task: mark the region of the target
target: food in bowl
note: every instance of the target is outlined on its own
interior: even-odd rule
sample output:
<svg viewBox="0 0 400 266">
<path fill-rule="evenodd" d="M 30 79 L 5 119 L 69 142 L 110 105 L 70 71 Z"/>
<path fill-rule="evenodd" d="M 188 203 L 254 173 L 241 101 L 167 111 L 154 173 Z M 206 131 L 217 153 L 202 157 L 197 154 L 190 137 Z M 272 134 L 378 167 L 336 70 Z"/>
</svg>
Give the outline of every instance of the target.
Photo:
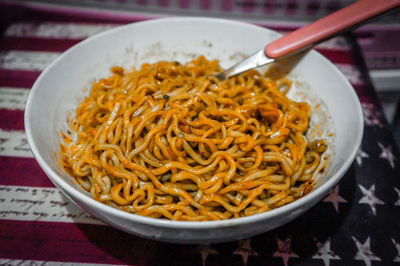
<svg viewBox="0 0 400 266">
<path fill-rule="evenodd" d="M 73 47 L 61 55 L 41 73 L 30 92 L 25 110 L 25 128 L 29 145 L 38 163 L 49 178 L 67 197 L 87 212 L 105 223 L 128 233 L 160 241 L 179 243 L 213 243 L 230 241 L 248 237 L 268 231 L 288 223 L 308 210 L 322 199 L 339 181 L 350 166 L 355 157 L 361 142 L 363 130 L 363 119 L 360 102 L 351 85 L 344 75 L 327 59 L 315 51 L 311 50 L 293 64 L 286 64 L 287 76 L 292 82 L 292 87 L 287 93 L 288 98 L 298 101 L 307 101 L 311 108 L 311 129 L 307 136 L 312 134 L 317 125 L 322 133 L 313 137 L 325 139 L 328 149 L 323 156 L 329 155 L 329 160 L 327 165 L 310 192 L 293 202 L 259 214 L 239 218 L 214 221 L 179 221 L 151 218 L 126 212 L 95 200 L 64 170 L 55 154 L 59 154 L 60 142 L 60 129 L 67 134 L 66 114 L 73 111 L 86 96 L 95 78 L 109 76 L 109 69 L 116 64 L 130 70 L 132 66 L 139 66 L 146 62 L 154 63 L 160 60 L 186 62 L 193 59 L 192 55 L 204 55 L 208 58 L 217 59 L 224 68 L 231 66 L 243 58 L 242 55 L 250 55 L 278 37 L 278 33 L 262 27 L 235 21 L 207 18 L 165 18 L 136 23 L 116 28 L 87 39 Z M 315 109 L 321 102 L 325 104 Z M 334 134 L 333 139 L 328 135 Z M 305 93 L 299 96 L 300 91 Z"/>
<path fill-rule="evenodd" d="M 223 81 L 218 80 L 215 76 L 221 69 L 217 60 L 209 61 L 203 55 L 185 63 L 162 61 L 153 64 L 145 63 L 139 69 L 125 70 L 120 67 L 113 67 L 111 76 L 93 82 L 89 95 L 76 107 L 75 116 L 69 118 L 69 131 L 61 133 L 60 158 L 62 167 L 96 200 L 125 211 L 148 217 L 188 221 L 208 221 L 244 217 L 268 211 L 294 201 L 310 191 L 318 174 L 324 170 L 328 156 L 323 155 L 327 147 L 323 139 L 308 140 L 306 136 L 312 111 L 308 103 L 290 100 L 286 95 L 292 85 L 288 78 L 273 79 L 268 71 L 264 73 L 252 70 Z"/>
</svg>

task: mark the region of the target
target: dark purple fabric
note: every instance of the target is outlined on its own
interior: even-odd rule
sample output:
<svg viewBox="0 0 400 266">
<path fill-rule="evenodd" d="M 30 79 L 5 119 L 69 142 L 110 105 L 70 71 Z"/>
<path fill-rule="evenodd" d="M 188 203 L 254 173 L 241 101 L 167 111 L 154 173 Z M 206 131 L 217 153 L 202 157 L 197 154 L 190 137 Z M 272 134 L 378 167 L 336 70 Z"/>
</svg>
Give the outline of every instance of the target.
<svg viewBox="0 0 400 266">
<path fill-rule="evenodd" d="M 320 51 L 332 62 L 351 66 L 360 73 L 359 82 L 354 86 L 362 104 L 365 121 L 365 130 L 361 149 L 356 159 L 337 187 L 331 191 L 329 195 L 305 214 L 286 225 L 274 230 L 251 238 L 228 243 L 208 245 L 177 245 L 148 240 L 133 236 L 104 225 L 59 222 L 21 221 L 6 218 L 0 199 L 0 263 L 15 263 L 16 260 L 60 262 L 147 265 L 368 265 L 400 265 L 400 183 L 399 152 L 395 144 L 392 133 L 385 119 L 370 79 L 361 53 L 352 35 L 346 35 L 343 40 L 351 48 L 342 50 L 334 48 L 330 49 L 321 47 Z M 9 156 L 0 156 L 0 187 L 3 191 L 9 186 L 32 187 L 54 187 L 41 170 L 34 159 Z M 14 50 L 29 51 L 51 51 L 62 52 L 79 40 L 26 37 L 12 37 L 3 35 L 0 41 L 0 54 Z M 41 71 L 17 70 L 0 68 L 0 87 L 13 87 L 30 88 Z M 23 110 L 0 109 L 0 132 L 23 131 Z M 38 18 L 37 12 L 30 13 L 25 10 L 25 20 L 23 16 L 18 16 L 18 21 L 9 21 L 8 25 L 18 22 L 33 22 L 37 23 L 61 21 L 72 21 L 67 17 L 56 17 L 52 14 Z M 0 152 L 4 150 L 9 138 L 0 135 Z M 74 17 L 73 22 L 88 22 L 87 18 Z M 23 143 L 12 148 L 24 147 Z M 126 22 L 116 19 L 116 23 Z"/>
</svg>

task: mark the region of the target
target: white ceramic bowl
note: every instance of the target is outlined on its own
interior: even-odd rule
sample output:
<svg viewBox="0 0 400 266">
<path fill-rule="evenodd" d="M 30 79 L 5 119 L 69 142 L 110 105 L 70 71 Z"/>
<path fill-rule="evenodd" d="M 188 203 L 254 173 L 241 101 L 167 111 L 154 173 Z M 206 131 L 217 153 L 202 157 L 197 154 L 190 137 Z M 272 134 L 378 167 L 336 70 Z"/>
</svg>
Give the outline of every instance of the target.
<svg viewBox="0 0 400 266">
<path fill-rule="evenodd" d="M 363 121 L 360 103 L 351 85 L 339 70 L 325 58 L 315 51 L 310 51 L 291 68 L 290 75 L 298 87 L 307 88 L 306 98 L 314 106 L 321 98 L 329 112 L 329 116 L 320 108 L 320 122 L 325 130 L 322 134 L 335 133 L 331 138 L 329 165 L 313 190 L 305 196 L 292 203 L 258 215 L 221 221 L 196 222 L 171 221 L 144 217 L 124 212 L 95 201 L 72 180 L 57 163 L 56 156 L 59 145 L 59 131 L 67 126 L 65 122 L 67 112 L 72 110 L 89 90 L 91 81 L 110 73 L 109 68 L 114 65 L 121 65 L 125 67 L 138 66 L 144 62 L 155 62 L 161 60 L 178 60 L 183 62 L 192 59 L 194 55 L 204 55 L 209 59 L 219 59 L 222 66 L 227 67 L 238 61 L 245 55 L 249 55 L 265 46 L 269 42 L 280 35 L 276 32 L 256 26 L 239 22 L 206 18 L 168 18 L 131 24 L 102 33 L 86 40 L 69 49 L 44 70 L 33 86 L 27 102 L 25 114 L 25 127 L 29 143 L 36 159 L 44 171 L 56 186 L 68 196 L 71 200 L 91 214 L 104 222 L 129 233 L 157 240 L 182 243 L 207 243 L 228 241 L 252 236 L 273 229 L 290 221 L 306 211 L 323 198 L 338 182 L 352 163 L 361 142 L 363 127 Z M 291 94 L 296 98 L 296 93 Z"/>
</svg>

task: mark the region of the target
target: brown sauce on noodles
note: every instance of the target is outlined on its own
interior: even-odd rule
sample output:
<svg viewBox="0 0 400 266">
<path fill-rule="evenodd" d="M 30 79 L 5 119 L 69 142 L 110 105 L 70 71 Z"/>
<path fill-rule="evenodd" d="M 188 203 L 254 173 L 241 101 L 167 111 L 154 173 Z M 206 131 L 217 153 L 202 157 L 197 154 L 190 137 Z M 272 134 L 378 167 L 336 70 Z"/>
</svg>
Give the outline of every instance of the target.
<svg viewBox="0 0 400 266">
<path fill-rule="evenodd" d="M 291 81 L 285 78 L 274 80 L 256 71 L 249 71 L 225 81 L 219 81 L 213 76 L 221 70 L 217 61 L 209 61 L 201 56 L 183 65 L 177 62 L 160 62 L 153 64 L 143 64 L 140 69 L 127 72 L 119 67 L 112 67 L 113 75 L 93 83 L 90 93 L 78 106 L 74 117 L 69 120 L 70 134 L 61 133 L 63 141 L 60 145 L 61 162 L 64 169 L 96 200 L 128 212 L 150 217 L 190 221 L 218 220 L 253 215 L 290 203 L 312 189 L 312 177 L 317 170 L 326 147 L 322 139 L 308 143 L 305 134 L 309 126 L 310 110 L 308 103 L 291 101 L 285 96 L 291 85 Z"/>
</svg>

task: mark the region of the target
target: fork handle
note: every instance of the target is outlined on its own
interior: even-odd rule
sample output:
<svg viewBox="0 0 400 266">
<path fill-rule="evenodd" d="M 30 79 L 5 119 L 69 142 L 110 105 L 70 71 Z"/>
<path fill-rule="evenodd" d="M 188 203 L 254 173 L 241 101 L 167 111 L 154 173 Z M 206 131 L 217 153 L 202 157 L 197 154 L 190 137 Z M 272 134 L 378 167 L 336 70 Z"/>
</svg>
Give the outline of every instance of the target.
<svg viewBox="0 0 400 266">
<path fill-rule="evenodd" d="M 284 36 L 268 44 L 264 50 L 265 55 L 271 58 L 278 58 L 289 54 L 307 49 L 324 40 L 360 24 L 366 21 L 393 9 L 400 6 L 400 0 L 359 0 L 359 1 L 303 27 Z"/>
</svg>

